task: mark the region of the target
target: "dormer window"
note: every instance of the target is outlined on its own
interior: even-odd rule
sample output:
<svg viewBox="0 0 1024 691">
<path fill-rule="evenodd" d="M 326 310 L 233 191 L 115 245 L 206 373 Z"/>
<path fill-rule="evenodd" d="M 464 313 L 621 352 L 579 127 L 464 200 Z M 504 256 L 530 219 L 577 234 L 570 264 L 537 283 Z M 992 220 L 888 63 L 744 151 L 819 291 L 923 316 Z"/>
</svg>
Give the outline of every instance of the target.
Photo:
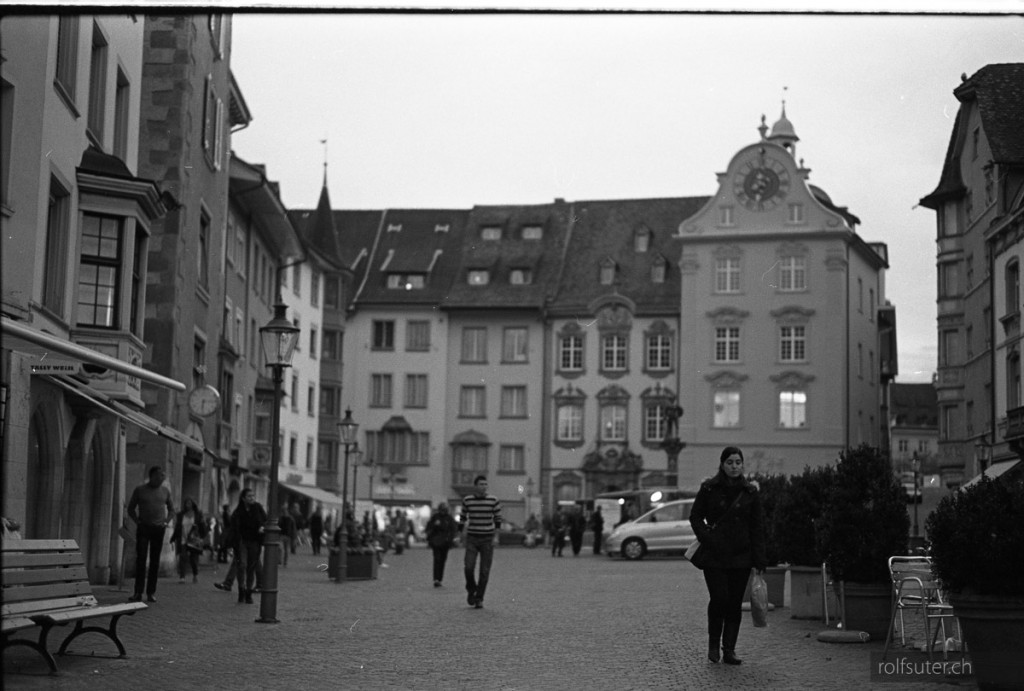
<svg viewBox="0 0 1024 691">
<path fill-rule="evenodd" d="M 527 225 L 522 228 L 522 239 L 527 240 L 541 240 L 543 236 L 543 231 L 541 226 L 537 225 Z"/>
<path fill-rule="evenodd" d="M 804 223 L 804 209 L 802 204 L 798 203 L 791 203 L 789 206 L 789 217 L 788 219 L 790 223 Z"/>
<path fill-rule="evenodd" d="M 389 224 L 387 228 L 387 232 L 401 232 L 402 228 L 402 224 Z"/>
<path fill-rule="evenodd" d="M 470 270 L 468 274 L 468 284 L 474 286 L 481 286 L 489 284 L 489 271 L 485 269 L 478 269 L 476 270 Z"/>
<path fill-rule="evenodd" d="M 450 228 L 450 224 L 435 224 L 435 232 L 441 232 L 445 233 L 449 232 Z"/>
<path fill-rule="evenodd" d="M 650 243 L 650 231 L 644 227 L 636 231 L 634 235 L 634 251 L 638 253 L 644 253 L 648 251 Z"/>
<path fill-rule="evenodd" d="M 530 269 L 512 269 L 510 273 L 510 284 L 515 285 L 527 285 L 532 283 L 532 273 Z"/>
<path fill-rule="evenodd" d="M 481 239 L 485 241 L 500 241 L 502 234 L 502 230 L 500 226 L 486 226 L 481 229 Z"/>
<path fill-rule="evenodd" d="M 665 283 L 667 263 L 664 257 L 658 257 L 651 266 L 651 279 L 652 283 Z"/>
<path fill-rule="evenodd" d="M 425 276 L 422 274 L 406 274 L 394 273 L 387 276 L 387 286 L 390 289 L 405 290 L 419 290 L 425 288 Z"/>
<path fill-rule="evenodd" d="M 611 285 L 615 279 L 616 265 L 614 261 L 610 259 L 606 259 L 601 262 L 600 269 L 600 283 L 603 285 Z"/>
</svg>

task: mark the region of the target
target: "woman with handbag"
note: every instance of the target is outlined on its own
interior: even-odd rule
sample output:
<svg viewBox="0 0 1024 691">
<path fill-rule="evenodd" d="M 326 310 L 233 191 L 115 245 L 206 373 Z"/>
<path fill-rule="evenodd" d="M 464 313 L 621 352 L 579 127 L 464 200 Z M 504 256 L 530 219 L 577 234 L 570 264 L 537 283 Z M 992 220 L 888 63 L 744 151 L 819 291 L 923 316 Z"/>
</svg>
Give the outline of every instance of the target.
<svg viewBox="0 0 1024 691">
<path fill-rule="evenodd" d="M 174 530 L 170 539 L 177 555 L 177 566 L 179 577 L 179 582 L 185 582 L 186 564 L 190 565 L 193 576 L 193 583 L 198 582 L 198 563 L 199 557 L 203 550 L 206 531 L 206 525 L 201 512 L 190 497 L 186 497 L 183 501 L 183 508 L 176 516 Z"/>
<path fill-rule="evenodd" d="M 744 461 L 742 451 L 732 445 L 722 451 L 717 475 L 702 484 L 693 505 L 690 516 L 691 525 L 700 543 L 699 551 L 703 552 L 702 567 L 710 598 L 707 611 L 709 640 L 708 657 L 710 661 L 736 665 L 742 662 L 734 653 L 742 617 L 742 599 L 752 567 L 762 573 L 766 567 L 762 504 L 756 487 L 744 478 Z"/>
</svg>

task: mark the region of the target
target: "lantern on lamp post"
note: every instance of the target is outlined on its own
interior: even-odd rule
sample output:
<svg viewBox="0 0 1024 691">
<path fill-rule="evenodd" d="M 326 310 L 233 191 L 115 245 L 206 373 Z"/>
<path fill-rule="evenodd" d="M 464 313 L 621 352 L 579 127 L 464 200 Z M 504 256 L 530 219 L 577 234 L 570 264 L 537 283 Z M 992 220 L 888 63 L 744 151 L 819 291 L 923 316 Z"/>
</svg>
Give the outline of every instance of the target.
<svg viewBox="0 0 1024 691">
<path fill-rule="evenodd" d="M 271 369 L 274 388 L 271 433 L 271 461 L 268 494 L 268 517 L 264 532 L 264 574 L 261 592 L 260 615 L 256 623 L 277 623 L 278 565 L 280 554 L 277 493 L 278 487 L 278 471 L 280 460 L 280 411 L 282 395 L 283 369 L 291 366 L 291 361 L 300 331 L 286 317 L 287 306 L 279 302 L 274 307 L 274 318 L 259 330 L 266 364 Z M 240 579 L 239 586 L 243 587 Z"/>
<path fill-rule="evenodd" d="M 352 418 L 350 409 L 347 408 L 345 418 L 338 423 L 339 437 L 344 448 L 344 458 L 342 500 L 342 513 L 340 531 L 340 559 L 338 581 L 345 581 L 347 576 L 348 520 L 348 469 L 350 450 L 356 444 L 358 425 Z"/>
</svg>

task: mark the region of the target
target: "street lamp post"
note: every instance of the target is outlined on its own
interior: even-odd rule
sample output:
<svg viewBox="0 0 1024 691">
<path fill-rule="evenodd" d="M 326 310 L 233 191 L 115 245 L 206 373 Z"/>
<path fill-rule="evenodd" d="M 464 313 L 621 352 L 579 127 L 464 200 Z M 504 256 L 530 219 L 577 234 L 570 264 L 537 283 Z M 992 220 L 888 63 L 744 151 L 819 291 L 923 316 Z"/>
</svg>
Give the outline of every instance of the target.
<svg viewBox="0 0 1024 691">
<path fill-rule="evenodd" d="M 347 408 L 345 418 L 338 423 L 339 436 L 344 448 L 344 458 L 342 500 L 342 511 L 340 533 L 340 558 L 338 582 L 346 580 L 347 572 L 348 524 L 348 467 L 350 450 L 355 444 L 359 425 L 353 421 L 350 409 Z"/>
<path fill-rule="evenodd" d="M 918 507 L 920 487 L 919 484 L 920 460 L 916 451 L 912 455 L 912 466 L 914 481 L 914 488 L 912 498 L 914 505 L 914 513 L 913 536 L 916 541 L 919 537 Z"/>
<path fill-rule="evenodd" d="M 370 474 L 369 489 L 369 500 L 371 509 L 370 537 L 372 542 L 376 540 L 376 528 L 377 522 L 374 504 L 374 482 L 376 467 L 375 461 L 371 456 L 366 463 L 369 469 Z"/>
<path fill-rule="evenodd" d="M 353 472 L 353 478 L 352 501 L 353 511 L 357 510 L 358 484 L 357 480 L 358 474 L 358 468 L 362 462 L 363 453 L 360 449 L 357 442 L 351 452 Z"/>
<path fill-rule="evenodd" d="M 277 623 L 278 567 L 280 552 L 277 493 L 278 487 L 278 471 L 280 460 L 280 411 L 282 395 L 283 369 L 290 366 L 299 330 L 286 319 L 287 306 L 279 302 L 274 307 L 274 318 L 260 330 L 261 342 L 267 366 L 271 368 L 274 387 L 271 434 L 271 462 L 268 493 L 268 517 L 264 532 L 264 572 L 258 623 Z M 239 579 L 239 588 L 243 587 L 244 577 Z"/>
</svg>

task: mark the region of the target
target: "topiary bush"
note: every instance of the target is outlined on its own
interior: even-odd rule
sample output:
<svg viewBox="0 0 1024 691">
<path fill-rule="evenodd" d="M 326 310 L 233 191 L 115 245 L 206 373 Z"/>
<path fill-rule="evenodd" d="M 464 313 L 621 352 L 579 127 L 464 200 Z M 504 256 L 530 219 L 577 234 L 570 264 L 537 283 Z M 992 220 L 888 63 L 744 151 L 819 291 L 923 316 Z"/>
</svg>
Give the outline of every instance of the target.
<svg viewBox="0 0 1024 691">
<path fill-rule="evenodd" d="M 943 498 L 926 521 L 926 525 L 934 571 L 946 590 L 957 593 L 966 591 L 977 595 L 1024 596 L 1024 482 L 983 477 L 978 483 Z"/>
<path fill-rule="evenodd" d="M 906 554 L 910 522 L 903 488 L 892 471 L 888 459 L 876 448 L 864 445 L 842 452 L 823 509 L 816 536 L 816 544 L 836 579 L 858 583 L 881 583 L 889 581 L 888 559 L 892 556 Z"/>
<path fill-rule="evenodd" d="M 785 490 L 781 492 L 771 518 L 771 533 L 778 547 L 778 559 L 791 565 L 820 567 L 825 558 L 817 549 L 815 541 L 815 524 L 821 518 L 822 509 L 834 476 L 834 470 L 830 465 L 817 468 L 806 467 L 802 474 L 789 477 L 786 482 Z"/>
<path fill-rule="evenodd" d="M 788 478 L 783 475 L 775 474 L 771 475 L 758 473 L 749 478 L 751 482 L 757 483 L 763 511 L 766 555 L 768 565 L 777 565 L 781 559 L 781 547 L 778 537 L 775 516 L 779 504 L 788 490 Z"/>
</svg>

